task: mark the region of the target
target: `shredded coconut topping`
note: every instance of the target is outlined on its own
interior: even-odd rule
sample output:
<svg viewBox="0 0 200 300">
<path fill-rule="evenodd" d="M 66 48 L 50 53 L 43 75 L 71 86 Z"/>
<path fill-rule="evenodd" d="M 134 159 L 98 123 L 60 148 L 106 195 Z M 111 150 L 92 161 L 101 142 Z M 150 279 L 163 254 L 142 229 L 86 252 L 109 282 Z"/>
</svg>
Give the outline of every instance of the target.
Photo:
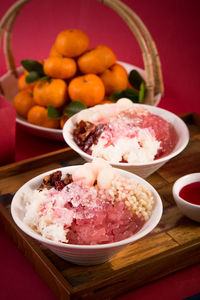
<svg viewBox="0 0 200 300">
<path fill-rule="evenodd" d="M 94 111 L 84 111 L 77 115 L 79 121 L 82 116 L 81 122 L 87 121 L 94 122 L 89 124 L 97 127 L 86 136 L 84 141 L 80 141 L 79 137 L 74 132 L 74 140 L 81 148 L 81 149 L 94 157 L 100 157 L 112 163 L 126 162 L 129 163 L 145 163 L 161 157 L 171 152 L 175 145 L 176 141 L 176 136 L 175 131 L 172 125 L 159 116 L 152 114 L 144 107 L 136 106 L 128 99 L 121 99 L 115 104 L 110 104 L 104 107 L 100 106 L 94 107 Z M 98 126 L 103 126 L 100 131 Z M 78 122 L 76 126 L 80 126 Z"/>
</svg>

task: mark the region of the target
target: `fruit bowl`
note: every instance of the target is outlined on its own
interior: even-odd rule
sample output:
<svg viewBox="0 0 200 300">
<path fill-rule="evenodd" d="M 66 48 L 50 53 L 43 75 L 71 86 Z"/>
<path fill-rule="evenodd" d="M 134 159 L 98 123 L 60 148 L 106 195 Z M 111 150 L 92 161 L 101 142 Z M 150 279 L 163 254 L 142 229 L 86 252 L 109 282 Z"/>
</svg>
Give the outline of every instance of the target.
<svg viewBox="0 0 200 300">
<path fill-rule="evenodd" d="M 61 129 L 55 129 L 47 128 L 35 125 L 32 124 L 27 122 L 27 120 L 17 115 L 16 118 L 16 122 L 24 129 L 28 132 L 44 138 L 55 140 L 64 141 Z M 12 103 L 14 98 L 17 93 L 18 89 L 17 87 L 18 85 L 18 80 L 10 71 L 0 78 L 0 79 L 2 87 L 5 93 L 4 98 L 5 96 L 5 99 Z M 141 69 L 135 66 L 128 63 L 122 62 L 118 62 L 126 69 L 128 73 L 133 69 L 137 70 L 144 78 L 144 70 Z M 155 99 L 155 101 L 154 105 L 157 106 L 161 99 L 161 94 L 157 94 L 154 99 Z M 23 73 L 23 69 L 24 68 L 20 67 L 16 70 L 19 75 Z"/>
<path fill-rule="evenodd" d="M 23 185 L 16 193 L 11 204 L 11 213 L 14 220 L 18 227 L 25 233 L 48 248 L 53 252 L 62 258 L 70 262 L 80 265 L 94 265 L 102 263 L 108 260 L 124 248 L 150 233 L 157 225 L 162 215 L 162 202 L 160 197 L 156 190 L 147 182 L 143 179 L 131 173 L 118 169 L 114 170 L 130 181 L 143 184 L 152 194 L 154 201 L 153 209 L 150 218 L 144 224 L 142 228 L 130 237 L 120 241 L 106 244 L 92 245 L 80 245 L 55 242 L 44 237 L 32 229 L 24 222 L 25 210 L 25 205 L 23 199 L 23 195 L 27 193 L 28 191 L 37 189 L 40 185 L 44 177 L 56 171 L 61 171 L 63 175 L 71 172 L 81 166 L 71 166 L 50 171 L 42 174 L 32 179 Z"/>
<path fill-rule="evenodd" d="M 179 117 L 172 113 L 166 110 L 153 106 L 141 104 L 135 104 L 135 108 L 143 107 L 147 109 L 151 113 L 159 116 L 170 123 L 173 127 L 177 135 L 177 139 L 176 143 L 174 147 L 170 153 L 160 158 L 154 160 L 142 163 L 135 163 L 119 162 L 119 163 L 108 161 L 114 167 L 126 170 L 127 171 L 132 172 L 141 177 L 146 178 L 156 171 L 168 161 L 180 153 L 185 148 L 188 143 L 189 139 L 189 132 L 187 127 L 185 123 Z M 76 125 L 78 114 L 77 114 L 68 119 L 64 126 L 63 131 L 63 135 L 66 143 L 84 159 L 89 162 L 93 160 L 93 156 L 86 153 L 78 146 L 74 140 L 73 133 Z M 96 106 L 88 109 L 92 114 L 100 108 L 101 110 L 101 106 Z M 105 110 L 108 111 L 110 106 L 114 105 L 116 104 L 105 104 Z"/>
</svg>

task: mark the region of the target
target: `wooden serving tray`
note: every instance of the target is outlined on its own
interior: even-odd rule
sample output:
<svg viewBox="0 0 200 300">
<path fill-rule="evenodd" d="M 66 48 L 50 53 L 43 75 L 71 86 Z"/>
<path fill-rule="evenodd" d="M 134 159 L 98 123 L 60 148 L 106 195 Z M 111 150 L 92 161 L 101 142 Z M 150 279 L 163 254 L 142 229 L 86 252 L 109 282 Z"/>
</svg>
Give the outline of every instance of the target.
<svg viewBox="0 0 200 300">
<path fill-rule="evenodd" d="M 100 265 L 88 267 L 78 266 L 69 263 L 55 255 L 49 250 L 24 234 L 15 224 L 12 219 L 9 208 L 12 197 L 10 193 L 14 193 L 20 186 L 33 177 L 43 172 L 63 166 L 83 163 L 82 159 L 77 157 L 76 153 L 69 148 L 64 149 L 17 163 L 7 165 L 0 168 L 0 203 L 0 220 L 5 230 L 11 237 L 14 242 L 59 299 L 110 299 L 131 289 L 138 287 L 183 268 L 200 262 L 200 224 L 192 221 L 183 216 L 175 204 L 172 195 L 172 188 L 174 181 L 185 174 L 200 171 L 200 116 L 192 113 L 189 113 L 181 116 L 188 126 L 190 133 L 190 142 L 184 151 L 161 168 L 147 179 L 157 190 L 161 196 L 164 208 L 164 212 L 161 220 L 157 227 L 147 236 L 129 246 L 108 262 Z"/>
</svg>

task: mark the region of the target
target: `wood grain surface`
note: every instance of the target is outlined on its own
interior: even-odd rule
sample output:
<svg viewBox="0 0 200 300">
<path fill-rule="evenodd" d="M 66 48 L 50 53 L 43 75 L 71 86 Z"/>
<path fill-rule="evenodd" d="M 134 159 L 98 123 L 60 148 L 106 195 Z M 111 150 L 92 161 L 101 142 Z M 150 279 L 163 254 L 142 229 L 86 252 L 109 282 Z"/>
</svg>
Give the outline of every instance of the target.
<svg viewBox="0 0 200 300">
<path fill-rule="evenodd" d="M 175 180 L 188 173 L 200 171 L 200 117 L 192 112 L 181 116 L 186 123 L 190 131 L 190 141 L 187 147 L 181 154 L 174 158 L 146 180 L 153 185 L 161 196 L 164 208 L 163 215 L 158 225 L 150 234 L 126 248 L 108 262 L 97 266 L 86 267 L 74 265 L 65 261 L 54 254 L 49 250 L 24 234 L 14 223 L 10 214 L 9 207 L 11 196 L 3 194 L 9 193 L 13 193 L 25 182 L 42 172 L 63 166 L 83 163 L 83 160 L 76 155 L 70 148 L 67 148 L 18 163 L 11 164 L 0 168 L 0 220 L 5 230 L 10 236 L 19 249 L 23 253 L 59 299 L 111 299 L 116 296 L 129 290 L 140 286 L 188 266 L 200 262 L 200 224 L 193 221 L 182 215 L 176 205 L 172 196 L 172 187 Z"/>
</svg>

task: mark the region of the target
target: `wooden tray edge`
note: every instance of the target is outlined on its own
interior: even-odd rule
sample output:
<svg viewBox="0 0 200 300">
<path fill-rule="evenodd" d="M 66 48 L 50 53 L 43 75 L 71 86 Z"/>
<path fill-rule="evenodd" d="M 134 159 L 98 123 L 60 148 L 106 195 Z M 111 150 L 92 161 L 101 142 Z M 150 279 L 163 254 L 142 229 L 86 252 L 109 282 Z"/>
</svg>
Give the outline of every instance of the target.
<svg viewBox="0 0 200 300">
<path fill-rule="evenodd" d="M 66 147 L 66 148 L 58 150 L 41 155 L 31 158 L 17 162 L 16 162 L 0 167 L 0 179 L 3 178 L 15 175 L 19 173 L 24 172 L 32 168 L 41 167 L 49 163 L 52 163 L 53 160 L 60 160 L 60 161 L 69 159 L 77 155 L 77 153 L 69 147 Z"/>
</svg>

